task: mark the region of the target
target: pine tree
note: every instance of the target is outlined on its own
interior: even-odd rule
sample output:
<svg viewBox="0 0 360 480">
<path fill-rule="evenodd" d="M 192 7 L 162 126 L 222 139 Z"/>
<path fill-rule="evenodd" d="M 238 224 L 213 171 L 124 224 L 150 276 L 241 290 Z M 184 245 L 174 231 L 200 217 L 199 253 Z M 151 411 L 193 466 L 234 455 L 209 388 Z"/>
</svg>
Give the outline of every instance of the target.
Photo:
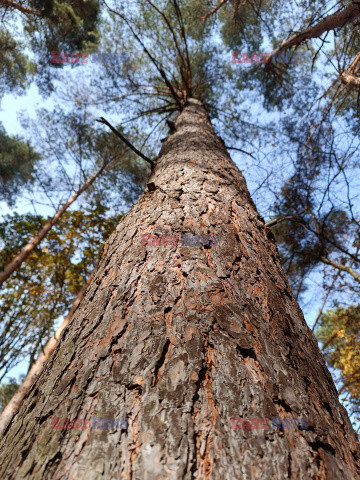
<svg viewBox="0 0 360 480">
<path fill-rule="evenodd" d="M 276 247 L 250 197 L 243 177 L 231 160 L 221 141 L 215 134 L 201 101 L 188 99 L 175 123 L 175 130 L 163 144 L 156 167 L 143 195 L 121 222 L 108 241 L 102 260 L 82 301 L 54 354 L 46 365 L 5 434 L 1 454 L 1 478 L 57 479 L 84 478 L 202 478 L 332 478 L 355 479 L 360 474 L 358 442 L 344 408 L 339 403 L 336 390 L 313 335 L 304 320 L 281 267 Z M 128 430 L 91 430 L 70 432 L 66 429 L 51 429 L 53 417 L 71 419 L 128 418 Z M 255 428 L 259 419 L 282 418 L 308 420 L 308 429 L 291 431 L 256 428 L 249 430 L 233 429 L 235 417 L 247 418 Z M 179 236 L 180 243 L 169 246 L 165 235 Z M 156 246 L 149 235 L 157 235 L 160 239 Z"/>
<path fill-rule="evenodd" d="M 242 176 L 213 127 L 218 112 L 237 98 L 238 102 L 231 111 L 234 131 L 242 122 L 238 90 L 224 99 L 222 93 L 235 77 L 216 54 L 218 46 L 210 38 L 213 33 L 205 17 L 209 11 L 203 2 L 154 2 L 147 0 L 107 10 L 125 28 L 114 28 L 112 42 L 130 46 L 131 63 L 106 67 L 106 78 L 111 85 L 103 97 L 124 100 L 121 106 L 137 103 L 139 116 L 160 115 L 170 128 L 157 158 L 147 158 L 153 167 L 144 194 L 122 220 L 110 238 L 88 288 L 50 360 L 46 364 L 4 433 L 0 458 L 0 478 L 36 479 L 128 478 L 163 479 L 271 478 L 356 479 L 360 476 L 359 444 L 313 334 L 306 324 L 283 270 L 272 234 L 257 211 Z M 256 4 L 224 1 L 209 16 L 223 15 L 221 35 L 230 46 L 238 31 L 243 41 L 249 33 L 261 30 Z M 268 105 L 275 104 L 285 89 L 285 104 L 295 90 L 295 83 L 288 88 L 276 75 L 264 87 Z M 123 419 L 129 428 L 110 428 L 113 419 Z M 243 88 L 252 71 L 231 84 Z M 259 69 L 250 86 L 260 83 L 264 71 Z M 254 34 L 248 42 L 257 48 L 261 40 Z M 141 148 L 127 144 L 132 150 L 141 155 Z M 119 133 L 104 117 L 102 123 Z M 248 14 L 248 23 L 243 22 L 243 7 Z"/>
</svg>

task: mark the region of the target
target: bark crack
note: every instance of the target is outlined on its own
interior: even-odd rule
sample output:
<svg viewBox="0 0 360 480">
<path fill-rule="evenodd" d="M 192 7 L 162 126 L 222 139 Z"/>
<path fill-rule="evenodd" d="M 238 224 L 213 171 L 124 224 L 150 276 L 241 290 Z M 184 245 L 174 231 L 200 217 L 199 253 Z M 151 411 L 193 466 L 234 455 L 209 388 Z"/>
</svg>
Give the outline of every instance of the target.
<svg viewBox="0 0 360 480">
<path fill-rule="evenodd" d="M 164 365 L 168 355 L 168 353 L 171 343 L 169 339 L 166 339 L 164 346 L 163 346 L 161 354 L 158 360 L 155 365 L 154 372 L 154 377 L 152 387 L 154 387 L 155 388 L 158 383 L 160 379 L 160 371 L 161 369 Z"/>
</svg>

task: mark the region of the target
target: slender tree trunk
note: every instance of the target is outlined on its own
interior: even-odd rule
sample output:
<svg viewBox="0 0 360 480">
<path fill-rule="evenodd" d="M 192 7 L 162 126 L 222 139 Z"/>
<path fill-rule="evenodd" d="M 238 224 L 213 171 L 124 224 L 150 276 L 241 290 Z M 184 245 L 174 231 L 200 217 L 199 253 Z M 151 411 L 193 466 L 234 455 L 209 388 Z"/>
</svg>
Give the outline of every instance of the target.
<svg viewBox="0 0 360 480">
<path fill-rule="evenodd" d="M 85 182 L 82 186 L 73 196 L 69 198 L 67 202 L 61 206 L 54 216 L 48 220 L 44 226 L 20 252 L 0 273 L 0 286 L 11 276 L 13 272 L 17 270 L 22 264 L 31 254 L 36 247 L 40 244 L 54 225 L 59 221 L 66 211 L 86 189 L 90 187 L 94 182 L 112 162 L 104 163 L 102 167 L 90 178 Z"/>
<path fill-rule="evenodd" d="M 49 359 L 56 347 L 63 332 L 68 325 L 86 290 L 90 283 L 91 275 L 85 283 L 78 293 L 67 316 L 66 316 L 61 324 L 56 331 L 54 335 L 47 343 L 42 353 L 32 366 L 25 378 L 12 398 L 3 411 L 0 416 L 0 436 L 2 435 L 7 425 L 18 409 L 31 386 L 41 372 L 42 368 Z"/>
<path fill-rule="evenodd" d="M 337 393 L 316 341 L 291 293 L 288 282 L 282 270 L 274 241 L 250 198 L 244 179 L 213 130 L 205 110 L 199 101 L 191 99 L 177 119 L 174 132 L 164 143 L 146 191 L 110 237 L 93 280 L 60 343 L 5 432 L 0 459 L 0 479 L 62 480 L 129 479 L 149 480 L 208 479 L 342 479 L 359 479 L 359 445 L 345 410 L 339 403 Z M 111 429 L 51 430 L 51 417 L 69 418 L 128 418 L 129 430 Z M 232 429 L 231 417 L 267 419 L 277 417 L 308 419 L 309 430 Z M 186 232 L 199 235 L 217 235 L 217 244 L 198 246 L 144 246 L 142 234 L 174 235 Z"/>
</svg>

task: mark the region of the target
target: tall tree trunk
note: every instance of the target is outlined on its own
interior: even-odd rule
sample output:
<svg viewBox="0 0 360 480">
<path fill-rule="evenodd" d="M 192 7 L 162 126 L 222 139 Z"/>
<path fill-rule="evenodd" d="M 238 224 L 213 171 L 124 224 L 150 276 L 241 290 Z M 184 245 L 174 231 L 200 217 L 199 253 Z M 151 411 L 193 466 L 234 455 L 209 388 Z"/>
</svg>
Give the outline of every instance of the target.
<svg viewBox="0 0 360 480">
<path fill-rule="evenodd" d="M 60 343 L 5 432 L 0 459 L 0 479 L 62 480 L 127 479 L 151 480 L 192 479 L 359 479 L 359 445 L 345 410 L 339 403 L 337 393 L 314 336 L 306 324 L 281 267 L 275 244 L 250 198 L 244 179 L 213 130 L 205 110 L 199 101 L 191 99 L 177 119 L 174 132 L 165 142 L 145 193 L 119 225 L 109 240 L 94 278 Z M 51 417 L 64 418 L 128 418 L 129 430 L 51 430 Z M 268 418 L 274 417 L 308 418 L 309 430 L 232 429 L 231 417 Z M 143 246 L 143 234 L 172 235 L 184 233 L 217 236 L 218 244 L 199 246 Z"/>
</svg>

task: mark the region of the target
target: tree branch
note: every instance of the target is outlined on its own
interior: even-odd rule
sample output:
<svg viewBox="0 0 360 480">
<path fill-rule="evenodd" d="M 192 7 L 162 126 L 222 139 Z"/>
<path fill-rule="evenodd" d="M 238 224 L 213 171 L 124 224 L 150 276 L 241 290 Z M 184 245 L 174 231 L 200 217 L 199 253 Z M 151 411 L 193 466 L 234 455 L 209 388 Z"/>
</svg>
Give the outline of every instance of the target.
<svg viewBox="0 0 360 480">
<path fill-rule="evenodd" d="M 338 271 L 335 276 L 330 287 L 329 287 L 325 296 L 321 307 L 319 310 L 318 314 L 312 327 L 311 330 L 314 332 L 321 317 L 327 301 L 329 299 L 328 298 L 332 292 L 332 290 L 341 273 L 342 272 Z"/>
<path fill-rule="evenodd" d="M 347 71 L 346 71 L 341 74 L 341 80 L 344 84 L 358 88 L 360 87 L 360 77 L 357 76 Z"/>
<path fill-rule="evenodd" d="M 292 215 L 288 216 L 284 216 L 276 218 L 270 221 L 265 224 L 266 227 L 270 228 L 274 226 L 287 220 L 298 220 L 299 222 L 299 217 Z"/>
<path fill-rule="evenodd" d="M 283 42 L 278 48 L 274 50 L 268 58 L 267 63 L 270 63 L 274 55 L 286 49 L 297 45 L 306 40 L 319 37 L 324 33 L 328 31 L 333 30 L 336 28 L 340 28 L 360 17 L 360 2 L 353 2 L 344 9 L 326 17 L 313 26 L 311 26 L 295 34 L 291 37 Z"/>
<path fill-rule="evenodd" d="M 187 81 L 185 84 L 187 99 L 191 97 L 192 93 L 192 80 L 191 65 L 188 48 L 184 22 L 180 7 L 178 4 L 177 0 L 172 0 L 180 28 L 180 34 L 184 42 L 187 62 Z"/>
<path fill-rule="evenodd" d="M 171 93 L 178 106 L 180 111 L 182 110 L 182 106 L 180 101 L 171 84 L 167 78 L 163 69 L 159 65 L 158 63 L 146 47 L 139 36 L 132 27 L 129 22 L 123 14 L 117 11 L 110 8 L 107 4 L 105 0 L 104 2 L 109 11 L 114 14 L 117 15 L 125 22 L 132 33 L 135 39 L 139 42 L 147 56 L 148 56 L 162 77 L 165 83 L 170 90 Z"/>
<path fill-rule="evenodd" d="M 202 16 L 202 21 L 205 22 L 209 17 L 217 12 L 227 1 L 228 0 L 220 0 L 220 2 L 211 10 L 203 17 Z"/>
<path fill-rule="evenodd" d="M 224 147 L 229 150 L 233 150 L 241 152 L 248 155 L 253 158 L 255 158 L 252 153 L 247 152 L 239 148 L 226 146 Z"/>
<path fill-rule="evenodd" d="M 345 265 L 340 264 L 329 259 L 325 257 L 321 256 L 320 258 L 322 262 L 335 268 L 341 271 L 343 271 L 349 273 L 356 281 L 360 283 L 360 275 L 356 272 L 350 267 Z"/>
<path fill-rule="evenodd" d="M 155 166 L 154 162 L 147 157 L 134 146 L 117 130 L 105 119 L 102 116 L 101 118 L 96 120 L 97 122 L 102 123 L 109 127 L 124 143 L 140 157 L 151 165 L 151 169 L 153 170 Z"/>
<path fill-rule="evenodd" d="M 184 58 L 179 45 L 177 39 L 175 32 L 169 20 L 163 11 L 161 11 L 156 5 L 155 6 L 151 0 L 147 0 L 147 1 L 162 17 L 173 37 L 175 46 L 179 56 L 182 66 L 180 66 L 180 70 L 181 76 L 185 85 L 187 84 L 187 82 L 184 76 L 184 72 L 182 68 L 187 69 Z"/>
<path fill-rule="evenodd" d="M 28 14 L 36 15 L 39 16 L 43 16 L 44 14 L 44 10 L 40 10 L 42 11 L 32 9 L 19 4 L 11 0 L 0 0 L 0 5 L 4 5 L 6 7 L 10 7 L 18 10 L 23 13 Z"/>
<path fill-rule="evenodd" d="M 360 87 L 360 77 L 356 75 L 359 71 L 358 63 L 360 62 L 360 53 L 358 53 L 352 60 L 348 67 L 339 76 L 336 80 L 336 82 L 339 78 L 341 81 L 345 86 L 343 89 L 349 86 L 352 86 L 356 88 Z"/>
<path fill-rule="evenodd" d="M 174 90 L 173 86 L 167 78 L 163 69 L 159 67 L 159 71 L 164 80 L 165 83 L 170 90 L 172 95 L 176 102 L 181 112 L 182 109 L 182 106 L 178 96 Z"/>
</svg>

